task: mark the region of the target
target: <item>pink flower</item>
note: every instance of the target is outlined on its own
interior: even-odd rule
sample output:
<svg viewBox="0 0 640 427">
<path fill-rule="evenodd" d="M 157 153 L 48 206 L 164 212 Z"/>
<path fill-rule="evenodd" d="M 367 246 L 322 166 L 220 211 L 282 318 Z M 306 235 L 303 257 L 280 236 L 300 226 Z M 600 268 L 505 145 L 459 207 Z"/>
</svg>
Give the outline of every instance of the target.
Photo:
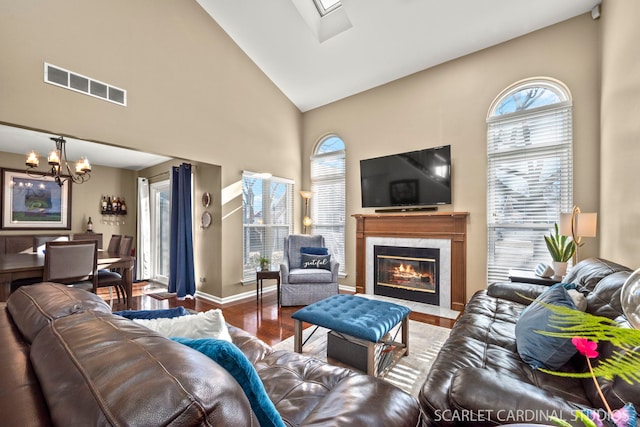
<svg viewBox="0 0 640 427">
<path fill-rule="evenodd" d="M 593 341 L 588 340 L 587 338 L 583 338 L 576 336 L 572 338 L 572 343 L 580 353 L 588 358 L 596 358 L 599 354 L 597 350 L 597 343 Z"/>
</svg>

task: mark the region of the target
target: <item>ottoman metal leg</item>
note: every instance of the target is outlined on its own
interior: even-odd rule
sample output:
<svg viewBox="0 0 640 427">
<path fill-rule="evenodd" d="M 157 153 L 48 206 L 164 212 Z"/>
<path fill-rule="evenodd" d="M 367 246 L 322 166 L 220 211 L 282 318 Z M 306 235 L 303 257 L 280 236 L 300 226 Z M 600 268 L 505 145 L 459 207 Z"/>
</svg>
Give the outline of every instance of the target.
<svg viewBox="0 0 640 427">
<path fill-rule="evenodd" d="M 295 319 L 294 320 L 294 351 L 298 353 L 302 353 L 302 321 Z"/>
<path fill-rule="evenodd" d="M 409 336 L 409 316 L 407 315 L 402 321 L 402 326 L 401 324 L 402 332 L 402 341 L 400 341 L 404 344 L 405 348 L 405 352 L 404 355 L 407 356 L 409 355 L 409 342 L 408 344 Z"/>
<path fill-rule="evenodd" d="M 376 343 L 368 342 L 367 351 L 367 374 L 374 377 L 378 375 L 377 369 L 378 367 L 375 359 L 375 355 Z"/>
</svg>

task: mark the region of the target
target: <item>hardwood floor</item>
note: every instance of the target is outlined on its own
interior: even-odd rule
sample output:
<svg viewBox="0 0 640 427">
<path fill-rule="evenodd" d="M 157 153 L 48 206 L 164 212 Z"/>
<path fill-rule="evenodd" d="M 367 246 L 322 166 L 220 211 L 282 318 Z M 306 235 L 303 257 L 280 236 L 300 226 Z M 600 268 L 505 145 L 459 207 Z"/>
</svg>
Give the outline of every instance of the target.
<svg viewBox="0 0 640 427">
<path fill-rule="evenodd" d="M 225 319 L 228 323 L 243 329 L 258 337 L 270 345 L 273 345 L 293 336 L 293 320 L 290 315 L 301 307 L 278 307 L 275 292 L 264 293 L 261 300 L 256 301 L 255 296 L 242 301 L 221 306 L 200 298 L 179 300 L 175 297 L 160 300 L 149 295 L 154 292 L 158 291 L 159 287 L 146 282 L 134 283 L 133 292 L 132 309 L 145 310 L 169 308 L 180 306 L 202 312 L 221 307 Z M 448 328 L 453 326 L 454 320 L 418 313 L 410 313 L 410 319 L 421 322 Z M 114 311 L 124 309 L 124 303 L 118 303 L 115 292 L 112 307 Z M 108 289 L 99 289 L 98 294 L 109 303 L 109 296 Z"/>
</svg>

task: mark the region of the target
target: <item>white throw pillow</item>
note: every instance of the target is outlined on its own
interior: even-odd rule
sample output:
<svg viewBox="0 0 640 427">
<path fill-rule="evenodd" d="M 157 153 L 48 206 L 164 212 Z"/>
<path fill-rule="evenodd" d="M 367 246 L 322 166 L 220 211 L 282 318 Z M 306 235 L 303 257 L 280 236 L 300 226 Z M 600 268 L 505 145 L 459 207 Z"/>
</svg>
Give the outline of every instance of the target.
<svg viewBox="0 0 640 427">
<path fill-rule="evenodd" d="M 223 315 L 221 309 L 213 309 L 206 312 L 201 312 L 196 314 L 172 318 L 146 319 L 133 319 L 133 321 L 162 334 L 168 337 L 179 337 L 195 339 L 202 338 L 214 338 L 228 341 L 232 341 Z"/>
<path fill-rule="evenodd" d="M 573 301 L 576 307 L 579 311 L 586 311 L 587 306 L 587 302 L 585 296 L 581 293 L 575 289 L 569 289 L 567 292 Z"/>
</svg>

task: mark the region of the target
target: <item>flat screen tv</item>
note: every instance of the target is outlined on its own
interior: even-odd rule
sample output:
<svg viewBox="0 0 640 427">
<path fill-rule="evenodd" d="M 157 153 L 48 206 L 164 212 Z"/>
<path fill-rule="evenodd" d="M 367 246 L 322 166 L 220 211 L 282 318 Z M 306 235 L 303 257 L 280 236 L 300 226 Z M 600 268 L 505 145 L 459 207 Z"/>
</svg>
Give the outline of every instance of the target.
<svg viewBox="0 0 640 427">
<path fill-rule="evenodd" d="M 360 161 L 362 208 L 379 207 L 411 207 L 430 206 L 451 203 L 451 152 L 450 145 L 380 157 L 362 160 Z"/>
</svg>

